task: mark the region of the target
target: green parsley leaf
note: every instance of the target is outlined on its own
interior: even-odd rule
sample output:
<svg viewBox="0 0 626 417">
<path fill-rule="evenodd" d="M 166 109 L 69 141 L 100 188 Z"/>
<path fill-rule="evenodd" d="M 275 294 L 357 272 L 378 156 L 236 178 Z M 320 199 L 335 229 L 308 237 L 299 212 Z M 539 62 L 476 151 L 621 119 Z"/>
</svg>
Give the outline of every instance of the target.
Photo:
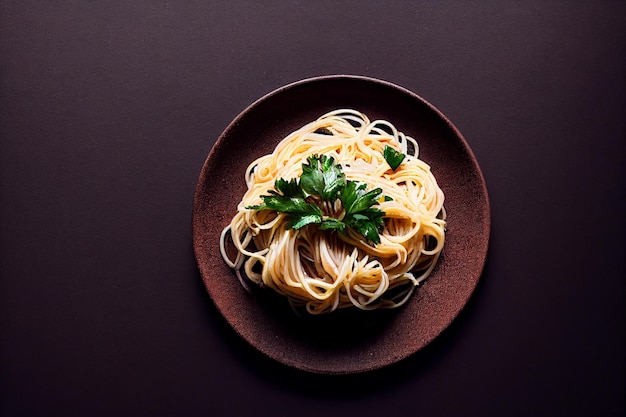
<svg viewBox="0 0 626 417">
<path fill-rule="evenodd" d="M 320 225 L 320 230 L 327 230 L 332 229 L 342 231 L 344 231 L 346 226 L 345 223 L 335 218 L 327 216 L 324 216 L 324 217 Z"/>
<path fill-rule="evenodd" d="M 334 159 L 325 155 L 312 155 L 302 166 L 302 174 L 299 179 L 286 180 L 281 178 L 275 181 L 275 190 L 268 190 L 268 194 L 260 196 L 264 203 L 259 205 L 247 206 L 248 209 L 263 210 L 273 210 L 289 214 L 287 228 L 299 229 L 308 225 L 317 224 L 320 230 L 336 230 L 343 233 L 348 227 L 360 234 L 369 242 L 375 244 L 380 243 L 379 231 L 382 229 L 384 212 L 375 207 L 382 194 L 382 189 L 378 188 L 366 192 L 367 184 L 359 182 L 347 180 L 341 166 L 335 163 Z M 321 208 L 324 202 L 334 203 L 339 198 L 346 214 L 342 220 L 325 214 Z"/>
<path fill-rule="evenodd" d="M 321 209 L 314 204 L 308 202 L 304 199 L 300 197 L 287 197 L 274 193 L 271 195 L 264 195 L 260 197 L 263 199 L 263 205 L 248 207 L 259 210 L 268 209 L 288 213 L 304 215 L 309 214 L 315 214 L 322 215 Z"/>
<path fill-rule="evenodd" d="M 348 226 L 364 236 L 366 240 L 376 244 L 380 243 L 379 229 L 383 227 L 383 220 L 384 212 L 376 208 L 369 208 L 357 213 L 346 216 L 346 222 Z"/>
<path fill-rule="evenodd" d="M 376 205 L 379 197 L 382 193 L 382 188 L 377 188 L 365 193 L 366 184 L 352 181 L 348 181 L 341 194 L 340 198 L 346 213 L 345 220 L 345 224 L 364 236 L 366 240 L 376 244 L 380 243 L 379 231 L 383 225 L 383 220 L 384 212 L 379 209 L 371 206 Z"/>
<path fill-rule="evenodd" d="M 346 187 L 342 190 L 341 199 L 343 206 L 347 213 L 356 213 L 364 210 L 376 204 L 379 197 L 382 193 L 382 188 L 377 188 L 365 193 L 366 184 L 352 181 L 348 181 Z"/>
<path fill-rule="evenodd" d="M 323 155 L 320 156 L 314 155 L 307 159 L 308 163 L 302 165 L 303 172 L 300 179 L 301 186 L 304 191 L 311 195 L 317 195 L 326 201 L 332 201 L 337 198 L 337 194 L 346 183 L 345 175 L 342 171 L 341 165 L 335 164 L 334 158 Z"/>
<path fill-rule="evenodd" d="M 404 153 L 396 151 L 392 146 L 386 145 L 384 150 L 383 155 L 385 159 L 394 172 L 400 166 L 404 159 L 406 155 Z"/>
<path fill-rule="evenodd" d="M 297 216 L 292 216 L 288 222 L 287 225 L 288 228 L 299 229 L 309 224 L 315 224 L 321 222 L 321 216 L 316 214 L 307 214 L 303 215 Z"/>
<path fill-rule="evenodd" d="M 300 197 L 304 198 L 305 197 L 300 186 L 298 179 L 293 179 L 288 181 L 281 178 L 275 181 L 275 188 L 282 193 L 283 196 L 288 197 Z M 274 190 L 269 190 L 270 193 Z"/>
</svg>

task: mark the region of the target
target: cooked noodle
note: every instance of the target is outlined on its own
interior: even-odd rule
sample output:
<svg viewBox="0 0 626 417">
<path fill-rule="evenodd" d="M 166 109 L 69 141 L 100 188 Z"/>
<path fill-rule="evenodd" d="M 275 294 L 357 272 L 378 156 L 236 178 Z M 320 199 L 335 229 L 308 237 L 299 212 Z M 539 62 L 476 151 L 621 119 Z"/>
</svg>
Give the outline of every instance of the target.
<svg viewBox="0 0 626 417">
<path fill-rule="evenodd" d="M 445 224 L 444 195 L 426 163 L 419 159 L 419 149 L 416 141 L 400 132 L 389 122 L 382 120 L 371 121 L 363 114 L 351 109 L 341 109 L 329 113 L 295 131 L 282 140 L 271 154 L 260 157 L 248 166 L 245 175 L 248 190 L 239 204 L 234 218 L 221 234 L 220 249 L 225 262 L 236 271 L 242 283 L 247 287 L 247 281 L 270 288 L 287 297 L 295 308 L 303 307 L 311 314 L 327 313 L 337 309 L 355 306 L 362 309 L 395 308 L 405 303 L 419 284 L 429 276 L 441 253 L 445 239 L 444 232 Z M 314 224 L 296 230 L 286 227 L 288 214 L 271 210 L 257 210 L 248 207 L 260 204 L 262 195 L 273 189 L 276 180 L 298 178 L 302 173 L 302 165 L 311 155 L 329 155 L 340 165 L 347 179 L 367 184 L 367 189 L 381 188 L 384 196 L 391 197 L 379 201 L 378 208 L 384 212 L 384 225 L 380 233 L 380 243 L 374 245 L 352 229 L 341 232 L 334 230 L 321 230 Z M 386 144 L 407 155 L 395 172 L 386 162 L 383 153 Z M 323 210 L 341 217 L 341 201 L 325 205 Z M 228 237 L 238 251 L 234 261 L 227 254 Z"/>
</svg>

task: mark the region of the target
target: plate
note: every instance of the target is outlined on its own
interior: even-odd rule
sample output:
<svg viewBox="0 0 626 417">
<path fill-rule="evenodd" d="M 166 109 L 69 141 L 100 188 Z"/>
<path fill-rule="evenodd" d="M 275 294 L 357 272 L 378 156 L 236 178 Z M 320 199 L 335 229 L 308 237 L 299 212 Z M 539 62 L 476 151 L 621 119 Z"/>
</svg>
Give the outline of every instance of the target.
<svg viewBox="0 0 626 417">
<path fill-rule="evenodd" d="M 413 92 L 388 82 L 361 76 L 335 75 L 302 80 L 277 89 L 253 103 L 232 121 L 213 146 L 200 173 L 193 204 L 193 245 L 199 271 L 207 291 L 219 311 L 238 334 L 262 353 L 287 366 L 310 372 L 328 374 L 350 374 L 368 371 L 388 366 L 418 352 L 448 327 L 466 304 L 478 282 L 484 266 L 490 231 L 490 211 L 486 185 L 478 164 L 467 142 L 455 127 L 440 111 Z M 246 292 L 231 269 L 222 260 L 219 249 L 219 235 L 235 214 L 237 205 L 246 190 L 244 172 L 249 163 L 260 156 L 270 153 L 286 135 L 324 114 L 337 108 L 353 108 L 366 114 L 370 120 L 386 119 L 407 135 L 414 137 L 420 145 L 420 158 L 429 164 L 444 194 L 448 218 L 445 247 L 433 273 L 414 293 L 409 301 L 399 309 L 383 311 L 342 311 L 319 317 L 299 317 L 292 312 L 285 299 L 261 290 Z"/>
</svg>

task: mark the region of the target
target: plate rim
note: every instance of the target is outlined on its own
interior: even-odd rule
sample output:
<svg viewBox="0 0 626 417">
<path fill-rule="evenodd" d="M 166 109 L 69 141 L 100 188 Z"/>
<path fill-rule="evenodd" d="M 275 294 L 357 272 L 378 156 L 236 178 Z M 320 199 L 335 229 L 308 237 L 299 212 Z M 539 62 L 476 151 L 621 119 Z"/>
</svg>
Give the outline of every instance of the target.
<svg viewBox="0 0 626 417">
<path fill-rule="evenodd" d="M 203 163 L 194 192 L 192 215 L 192 228 L 193 250 L 197 267 L 205 289 L 210 299 L 230 328 L 247 343 L 264 355 L 291 368 L 313 373 L 326 374 L 354 374 L 367 372 L 389 366 L 415 354 L 430 344 L 453 323 L 465 308 L 475 292 L 484 272 L 491 234 L 491 206 L 486 182 L 480 166 L 468 142 L 458 128 L 440 110 L 427 100 L 414 92 L 397 84 L 369 76 L 342 74 L 334 74 L 306 78 L 285 84 L 263 95 L 248 105 L 228 124 L 215 141 Z M 259 105 L 277 95 L 282 94 L 302 85 L 330 81 L 342 81 L 360 81 L 384 86 L 400 92 L 411 97 L 424 105 L 446 124 L 463 148 L 476 174 L 484 204 L 482 212 L 483 216 L 484 250 L 475 282 L 462 304 L 440 331 L 418 348 L 403 355 L 397 355 L 393 358 L 376 366 L 334 371 L 323 370 L 301 363 L 296 360 L 291 360 L 271 354 L 243 334 L 237 326 L 233 325 L 219 304 L 214 298 L 201 264 L 201 246 L 197 240 L 201 232 L 195 220 L 203 186 L 203 181 L 206 177 L 209 163 L 219 151 L 223 143 L 229 139 L 229 133 Z"/>
</svg>

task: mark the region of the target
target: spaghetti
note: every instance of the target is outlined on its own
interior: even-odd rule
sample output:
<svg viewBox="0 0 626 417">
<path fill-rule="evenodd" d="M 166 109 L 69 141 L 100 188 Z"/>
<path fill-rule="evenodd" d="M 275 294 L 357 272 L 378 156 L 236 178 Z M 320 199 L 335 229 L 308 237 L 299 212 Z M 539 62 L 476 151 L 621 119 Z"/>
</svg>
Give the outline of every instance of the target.
<svg viewBox="0 0 626 417">
<path fill-rule="evenodd" d="M 228 226 L 223 229 L 220 240 L 220 251 L 225 261 L 236 273 L 243 285 L 248 289 L 248 282 L 270 288 L 287 297 L 294 309 L 304 308 L 309 314 L 321 314 L 353 306 L 365 310 L 400 307 L 408 300 L 416 287 L 430 275 L 443 249 L 445 238 L 445 223 L 444 195 L 427 164 L 419 159 L 418 143 L 385 120 L 370 121 L 365 114 L 350 109 L 341 109 L 330 112 L 290 134 L 279 143 L 273 153 L 260 157 L 248 166 L 245 177 L 248 189 L 238 206 L 236 214 Z M 337 163 L 347 180 L 360 184 L 367 190 L 382 189 L 377 208 L 383 212 L 376 244 L 351 228 L 343 230 L 324 230 L 315 223 L 297 229 L 289 226 L 289 214 L 275 210 L 259 209 L 264 194 L 274 189 L 278 179 L 294 180 L 302 176 L 304 163 L 315 155 L 324 155 Z M 340 200 L 319 205 L 325 215 L 334 216 L 340 221 L 347 213 Z M 394 171 L 384 156 L 387 146 L 405 157 Z M 231 240 L 237 252 L 234 260 L 228 256 L 227 246 Z"/>
</svg>

